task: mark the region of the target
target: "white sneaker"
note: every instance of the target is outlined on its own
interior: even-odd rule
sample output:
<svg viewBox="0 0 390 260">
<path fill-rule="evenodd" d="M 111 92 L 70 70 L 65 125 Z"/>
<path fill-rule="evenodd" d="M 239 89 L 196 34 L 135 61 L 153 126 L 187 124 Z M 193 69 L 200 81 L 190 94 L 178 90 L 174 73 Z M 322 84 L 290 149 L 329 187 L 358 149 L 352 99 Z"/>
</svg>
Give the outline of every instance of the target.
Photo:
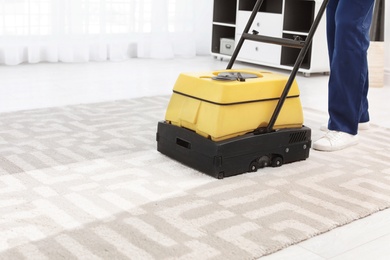
<svg viewBox="0 0 390 260">
<path fill-rule="evenodd" d="M 316 141 L 313 145 L 313 149 L 323 151 L 335 151 L 347 148 L 354 145 L 358 144 L 358 137 L 357 135 L 353 135 L 343 132 L 329 130 L 323 137 Z"/>
<path fill-rule="evenodd" d="M 369 130 L 370 128 L 370 123 L 369 121 L 367 122 L 363 122 L 358 124 L 358 130 Z M 320 126 L 320 130 L 325 132 L 329 130 L 327 124 L 324 124 Z"/>
</svg>

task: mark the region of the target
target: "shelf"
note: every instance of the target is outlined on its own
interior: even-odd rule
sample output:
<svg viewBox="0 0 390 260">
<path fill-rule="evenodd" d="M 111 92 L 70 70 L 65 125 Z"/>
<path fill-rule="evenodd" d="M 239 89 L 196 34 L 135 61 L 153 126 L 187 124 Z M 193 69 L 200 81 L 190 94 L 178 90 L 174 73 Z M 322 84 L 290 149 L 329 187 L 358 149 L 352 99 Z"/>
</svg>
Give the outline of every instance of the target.
<svg viewBox="0 0 390 260">
<path fill-rule="evenodd" d="M 213 25 L 216 25 L 230 27 L 234 27 L 235 29 L 236 25 L 234 24 L 227 23 L 213 22 Z"/>
<path fill-rule="evenodd" d="M 314 20 L 315 1 L 301 0 L 285 0 L 285 6 L 284 19 L 283 30 L 289 31 L 300 32 L 305 32 L 305 33 L 309 32 L 311 26 Z M 300 14 L 306 14 L 304 15 L 298 15 Z"/>
<path fill-rule="evenodd" d="M 261 6 L 259 11 L 262 12 L 277 13 L 281 14 L 282 12 L 283 1 L 281 0 L 264 0 Z M 239 0 L 239 10 L 247 11 L 251 11 L 253 10 L 256 3 L 256 0 Z"/>
<path fill-rule="evenodd" d="M 236 20 L 236 16 L 237 0 L 214 0 L 213 18 L 213 22 L 229 24 L 235 24 Z"/>
<path fill-rule="evenodd" d="M 212 35 L 212 41 L 211 52 L 214 53 L 220 53 L 220 45 L 221 38 L 229 38 L 234 39 L 235 37 L 235 29 L 234 27 L 222 26 L 217 24 L 213 24 Z"/>
<path fill-rule="evenodd" d="M 259 35 L 271 37 L 300 40 L 304 41 L 307 37 L 316 16 L 323 2 L 320 0 L 264 0 L 260 8 L 259 12 L 254 18 L 248 32 L 251 33 L 255 30 Z M 213 0 L 214 8 L 214 14 L 212 22 L 212 29 L 211 52 L 214 56 L 222 59 L 227 57 L 231 57 L 231 49 L 226 46 L 237 46 L 245 27 L 258 0 Z M 237 57 L 237 61 L 249 62 L 255 64 L 268 66 L 285 69 L 291 69 L 295 64 L 301 49 L 289 47 L 257 41 L 247 40 L 243 45 Z M 299 69 L 299 70 L 307 74 L 329 72 L 329 59 L 323 52 L 327 50 L 326 31 L 326 23 L 323 18 L 314 36 L 313 41 L 308 50 Z"/>
<path fill-rule="evenodd" d="M 307 36 L 308 34 L 308 32 L 295 31 L 283 30 L 283 33 L 290 34 L 298 35 L 303 36 Z"/>
<path fill-rule="evenodd" d="M 286 47 L 282 47 L 281 56 L 281 60 L 280 64 L 282 65 L 289 66 L 294 66 L 294 65 L 301 50 L 301 49 Z M 305 57 L 304 58 L 302 63 L 300 67 L 301 68 L 309 69 L 310 68 L 311 54 L 311 47 L 310 47 Z M 289 39 L 293 39 L 297 36 L 301 37 L 302 40 L 306 40 L 306 36 L 299 35 L 293 34 L 287 34 L 283 33 L 283 38 Z"/>
</svg>

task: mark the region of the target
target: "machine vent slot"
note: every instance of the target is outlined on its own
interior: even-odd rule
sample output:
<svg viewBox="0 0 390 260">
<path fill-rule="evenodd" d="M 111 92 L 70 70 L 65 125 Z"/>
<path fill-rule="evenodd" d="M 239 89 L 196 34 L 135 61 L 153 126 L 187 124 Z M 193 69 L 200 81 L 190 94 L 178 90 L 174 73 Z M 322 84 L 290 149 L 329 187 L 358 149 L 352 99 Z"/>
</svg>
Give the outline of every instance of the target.
<svg viewBox="0 0 390 260">
<path fill-rule="evenodd" d="M 290 135 L 290 139 L 289 143 L 295 143 L 305 141 L 307 141 L 307 131 L 301 131 L 299 132 L 291 133 Z"/>
<path fill-rule="evenodd" d="M 176 144 L 187 149 L 191 149 L 191 143 L 180 138 L 176 138 Z"/>
</svg>

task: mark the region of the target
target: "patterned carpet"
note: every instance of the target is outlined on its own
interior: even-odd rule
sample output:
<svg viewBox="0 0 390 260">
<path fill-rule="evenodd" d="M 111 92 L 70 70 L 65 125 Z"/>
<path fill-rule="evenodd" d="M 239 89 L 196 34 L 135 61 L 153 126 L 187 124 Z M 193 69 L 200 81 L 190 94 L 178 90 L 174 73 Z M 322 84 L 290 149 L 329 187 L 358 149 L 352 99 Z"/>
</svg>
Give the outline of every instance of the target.
<svg viewBox="0 0 390 260">
<path fill-rule="evenodd" d="M 390 130 L 374 126 L 360 134 L 360 145 L 341 152 L 327 153 L 312 151 L 308 160 L 284 165 L 279 168 L 265 168 L 256 172 L 218 180 L 184 166 L 157 152 L 155 138 L 157 122 L 163 118 L 169 97 L 151 97 L 139 99 L 0 114 L 0 259 L 241 259 L 255 259 L 389 207 L 390 199 Z M 313 140 L 320 136 L 319 125 L 325 121 L 327 115 L 305 108 L 305 124 L 313 129 Z"/>
</svg>

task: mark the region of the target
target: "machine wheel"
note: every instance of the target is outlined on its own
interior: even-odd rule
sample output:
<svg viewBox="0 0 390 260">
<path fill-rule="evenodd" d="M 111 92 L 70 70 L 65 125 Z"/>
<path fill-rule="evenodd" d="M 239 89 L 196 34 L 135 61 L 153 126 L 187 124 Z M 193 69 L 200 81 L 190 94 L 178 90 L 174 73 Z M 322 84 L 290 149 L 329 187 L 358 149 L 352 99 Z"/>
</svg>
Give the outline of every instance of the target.
<svg viewBox="0 0 390 260">
<path fill-rule="evenodd" d="M 270 162 L 270 160 L 269 156 L 263 155 L 265 156 L 261 156 L 258 160 L 258 162 L 259 168 L 263 168 L 269 166 Z"/>
<path fill-rule="evenodd" d="M 283 165 L 283 158 L 279 156 L 275 156 L 272 160 L 272 167 L 279 167 Z"/>
<path fill-rule="evenodd" d="M 249 166 L 249 172 L 256 172 L 258 168 L 258 165 L 256 161 L 253 161 Z"/>
</svg>

